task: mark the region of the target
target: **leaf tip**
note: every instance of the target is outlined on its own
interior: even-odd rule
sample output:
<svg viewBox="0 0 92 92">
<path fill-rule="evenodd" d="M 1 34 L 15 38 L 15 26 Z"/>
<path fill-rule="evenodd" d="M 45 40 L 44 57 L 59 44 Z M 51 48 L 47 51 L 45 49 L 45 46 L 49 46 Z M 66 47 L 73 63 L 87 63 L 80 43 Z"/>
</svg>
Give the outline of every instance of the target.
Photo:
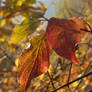
<svg viewBox="0 0 92 92">
<path fill-rule="evenodd" d="M 80 65 L 80 63 L 74 58 L 72 58 L 72 61 L 77 64 Z"/>
</svg>

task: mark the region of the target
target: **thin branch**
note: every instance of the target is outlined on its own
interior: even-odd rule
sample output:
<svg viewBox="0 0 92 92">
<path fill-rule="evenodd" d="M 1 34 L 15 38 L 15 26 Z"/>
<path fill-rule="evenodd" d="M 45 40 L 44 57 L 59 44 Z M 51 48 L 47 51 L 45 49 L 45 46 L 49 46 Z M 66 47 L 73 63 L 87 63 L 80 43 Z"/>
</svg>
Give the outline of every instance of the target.
<svg viewBox="0 0 92 92">
<path fill-rule="evenodd" d="M 85 29 L 80 28 L 82 29 L 79 30 L 83 30 L 81 31 L 92 33 L 92 30 L 89 31 Z"/>
<path fill-rule="evenodd" d="M 49 21 L 49 19 L 47 19 L 47 18 L 43 16 L 42 18 L 43 18 L 47 21 Z"/>
<path fill-rule="evenodd" d="M 72 65 L 73 63 L 71 61 L 70 65 L 69 74 L 67 82 L 68 83 L 70 79 L 71 73 Z"/>
<path fill-rule="evenodd" d="M 71 84 L 84 78 L 90 75 L 92 75 L 92 72 L 89 72 L 89 73 L 82 76 L 68 83 L 64 85 L 59 87 L 52 91 L 50 92 L 55 92 L 60 89 L 65 87 Z"/>
<path fill-rule="evenodd" d="M 0 74 L 9 73 L 16 73 L 18 72 L 12 71 L 0 71 Z"/>
<path fill-rule="evenodd" d="M 8 59 L 12 62 L 12 60 L 10 56 L 6 53 L 4 49 L 0 48 L 0 49 Z"/>
<path fill-rule="evenodd" d="M 77 92 L 76 91 L 81 83 L 82 83 L 83 79 L 81 79 L 78 84 L 76 88 L 75 88 L 73 92 Z M 91 61 L 84 72 L 85 75 L 87 72 L 91 67 L 90 68 L 91 63 Z"/>
<path fill-rule="evenodd" d="M 71 74 L 72 64 L 74 63 L 71 62 L 69 71 L 69 75 L 68 78 L 67 83 L 69 83 L 70 78 Z M 69 84 L 68 86 L 70 92 L 71 92 L 71 90 L 69 86 Z"/>
<path fill-rule="evenodd" d="M 48 71 L 47 72 L 47 73 L 49 77 L 51 83 L 54 90 L 56 89 L 54 85 L 53 80 L 50 75 Z M 55 92 L 56 92 L 56 91 L 55 90 Z"/>
</svg>

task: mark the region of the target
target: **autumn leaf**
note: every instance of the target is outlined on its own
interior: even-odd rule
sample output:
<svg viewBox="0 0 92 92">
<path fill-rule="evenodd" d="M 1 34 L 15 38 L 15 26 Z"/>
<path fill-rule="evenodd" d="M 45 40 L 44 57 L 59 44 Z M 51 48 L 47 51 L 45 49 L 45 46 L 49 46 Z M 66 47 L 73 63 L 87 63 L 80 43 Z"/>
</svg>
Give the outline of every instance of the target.
<svg viewBox="0 0 92 92">
<path fill-rule="evenodd" d="M 87 29 L 85 30 L 90 31 L 90 27 L 89 26 L 83 19 L 79 18 L 75 18 L 75 17 L 71 19 L 60 19 L 56 18 L 52 17 L 54 18 L 49 19 L 46 33 L 48 42 L 51 48 L 54 49 L 57 54 L 69 60 L 73 61 L 78 64 L 80 63 L 76 60 L 75 53 L 74 55 L 76 48 L 76 44 L 88 33 L 81 30 L 82 29 Z"/>
<path fill-rule="evenodd" d="M 31 41 L 31 47 L 29 49 L 25 49 L 19 59 L 19 67 L 18 65 L 19 70 L 18 75 L 19 73 L 18 80 L 18 81 L 21 87 L 23 92 L 25 92 L 29 86 L 30 82 L 30 80 L 40 75 L 41 74 L 46 72 L 49 66 L 49 51 L 50 53 L 49 48 L 47 41 L 45 37 L 45 34 L 41 34 L 41 35 L 34 37 Z"/>
</svg>

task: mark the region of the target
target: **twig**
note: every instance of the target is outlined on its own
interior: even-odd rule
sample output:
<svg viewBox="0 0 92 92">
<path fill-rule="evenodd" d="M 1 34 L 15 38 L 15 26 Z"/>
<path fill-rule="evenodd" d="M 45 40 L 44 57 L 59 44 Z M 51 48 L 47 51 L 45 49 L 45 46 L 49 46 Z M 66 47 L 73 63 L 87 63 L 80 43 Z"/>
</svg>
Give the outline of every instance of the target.
<svg viewBox="0 0 92 92">
<path fill-rule="evenodd" d="M 16 73 L 18 72 L 10 71 L 0 71 L 0 73 Z"/>
<path fill-rule="evenodd" d="M 68 78 L 67 83 L 69 83 L 70 77 L 71 75 L 72 63 L 71 61 L 69 72 L 69 74 Z M 71 90 L 68 84 L 69 91 L 71 92 Z"/>
<path fill-rule="evenodd" d="M 92 72 L 89 72 L 89 73 L 82 76 L 68 83 L 64 85 L 59 87 L 52 91 L 50 92 L 55 92 L 60 89 L 65 87 L 77 81 L 86 77 L 90 75 L 92 75 Z"/>
<path fill-rule="evenodd" d="M 68 83 L 70 79 L 71 73 L 72 65 L 72 61 L 70 64 L 69 74 L 67 82 Z"/>
<path fill-rule="evenodd" d="M 49 21 L 49 19 L 47 19 L 47 18 L 43 16 L 42 18 L 43 18 L 47 21 Z"/>
<path fill-rule="evenodd" d="M 82 83 L 83 79 L 81 79 L 78 84 L 76 88 L 75 88 L 73 92 L 77 92 L 76 91 L 81 83 Z M 91 63 L 91 61 L 84 72 L 84 74 L 86 74 L 90 67 Z"/>
<path fill-rule="evenodd" d="M 6 53 L 4 49 L 0 48 L 1 51 L 2 49 L 2 51 L 7 58 L 12 62 L 12 60 L 10 56 Z"/>
<path fill-rule="evenodd" d="M 51 83 L 54 90 L 56 89 L 54 85 L 53 80 L 50 75 L 48 71 L 47 72 L 47 73 L 49 77 Z M 56 91 L 55 90 L 55 92 L 56 92 Z"/>
<path fill-rule="evenodd" d="M 79 30 L 83 30 L 81 31 L 92 33 L 92 30 L 89 31 L 85 29 L 80 28 L 82 29 Z"/>
</svg>

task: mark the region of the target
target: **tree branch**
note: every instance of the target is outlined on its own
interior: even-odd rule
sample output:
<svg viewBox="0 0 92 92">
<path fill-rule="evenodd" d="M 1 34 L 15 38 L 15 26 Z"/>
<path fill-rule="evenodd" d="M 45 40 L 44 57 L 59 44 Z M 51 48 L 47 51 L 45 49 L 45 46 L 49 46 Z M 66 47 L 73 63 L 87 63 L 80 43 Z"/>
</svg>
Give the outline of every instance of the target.
<svg viewBox="0 0 92 92">
<path fill-rule="evenodd" d="M 53 80 L 48 71 L 47 72 L 47 73 L 49 77 L 51 84 L 54 90 L 56 89 L 54 85 Z M 56 91 L 55 90 L 55 92 L 56 92 Z"/>
<path fill-rule="evenodd" d="M 52 91 L 50 92 L 55 92 L 56 91 L 69 85 L 73 83 L 86 77 L 90 75 L 92 75 L 92 72 L 89 72 L 89 73 L 82 76 L 68 83 L 64 85 L 59 87 Z"/>
</svg>

